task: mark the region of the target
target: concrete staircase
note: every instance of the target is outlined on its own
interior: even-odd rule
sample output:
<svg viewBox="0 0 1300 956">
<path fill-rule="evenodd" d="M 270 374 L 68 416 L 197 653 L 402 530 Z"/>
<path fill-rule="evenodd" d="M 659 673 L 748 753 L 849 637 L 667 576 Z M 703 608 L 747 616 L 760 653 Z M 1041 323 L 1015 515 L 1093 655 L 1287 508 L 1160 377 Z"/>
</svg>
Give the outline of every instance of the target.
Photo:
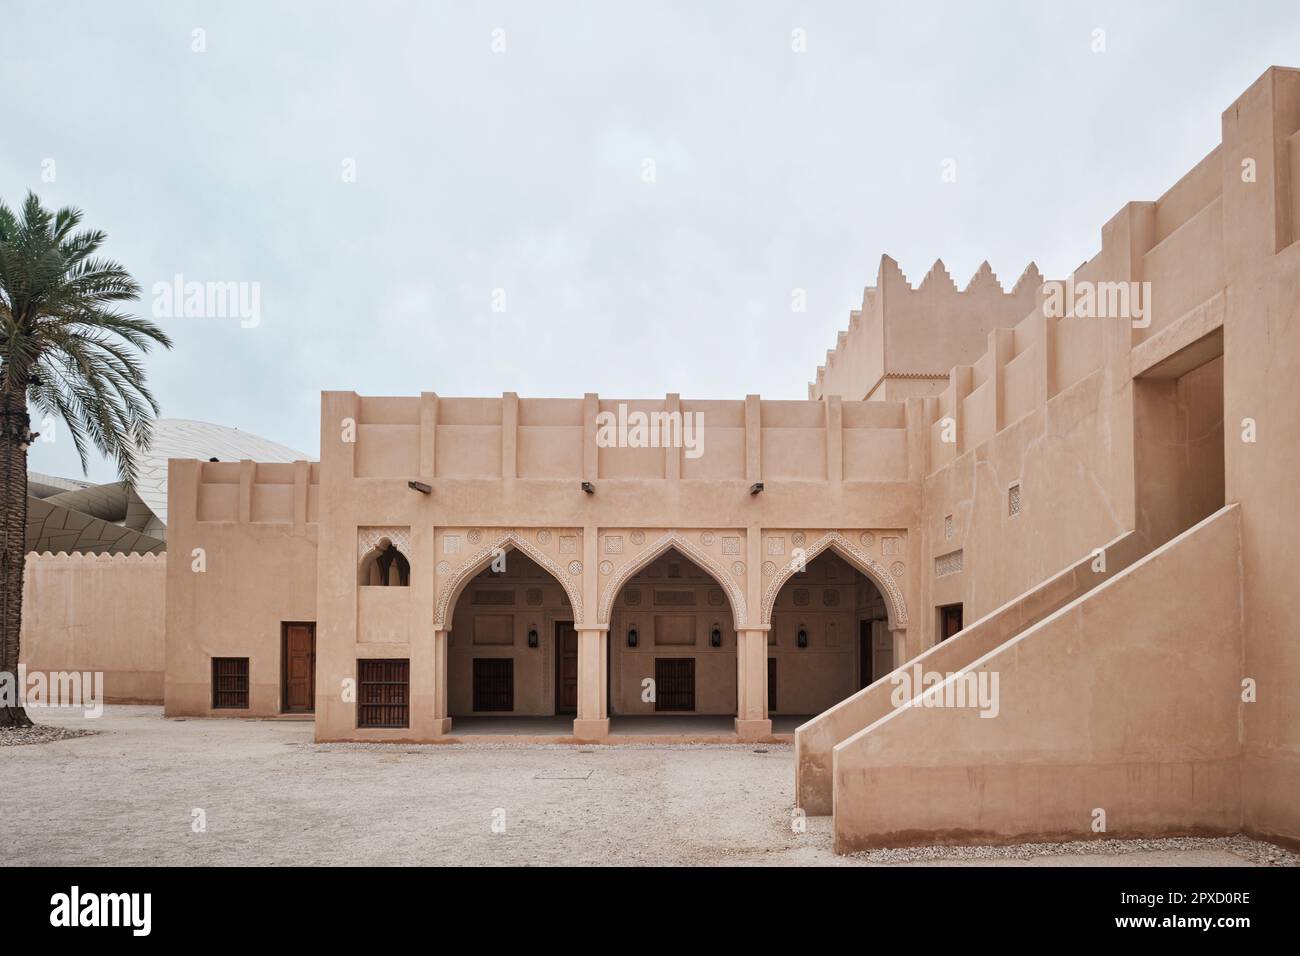
<svg viewBox="0 0 1300 956">
<path fill-rule="evenodd" d="M 905 665 L 947 675 L 941 682 L 894 707 L 889 676 L 797 730 L 799 804 L 808 812 L 833 812 L 837 852 L 887 846 L 1236 832 L 1242 826 L 1238 768 L 1241 664 L 1240 511 L 1231 504 L 1146 555 L 1131 533 L 1109 544 L 1105 572 L 1092 572 L 1092 560 L 1082 561 Z M 987 720 L 971 707 L 931 706 L 953 683 L 982 673 L 999 678 L 996 717 Z"/>
<path fill-rule="evenodd" d="M 1099 554 L 1093 553 L 979 619 L 953 637 L 933 647 L 796 729 L 796 805 L 812 816 L 829 815 L 832 811 L 832 752 L 836 746 L 892 711 L 897 677 L 919 665 L 926 671 L 953 672 L 962 668 L 1130 566 L 1150 550 L 1139 534 L 1129 531 L 1108 543 Z"/>
</svg>

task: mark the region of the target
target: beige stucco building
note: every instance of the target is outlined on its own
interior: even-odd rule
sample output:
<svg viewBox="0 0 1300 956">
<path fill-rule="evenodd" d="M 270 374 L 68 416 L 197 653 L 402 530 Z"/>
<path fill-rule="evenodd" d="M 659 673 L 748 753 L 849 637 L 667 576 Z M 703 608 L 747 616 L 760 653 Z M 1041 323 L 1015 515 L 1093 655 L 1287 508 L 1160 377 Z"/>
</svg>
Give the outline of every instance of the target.
<svg viewBox="0 0 1300 956">
<path fill-rule="evenodd" d="M 320 462 L 170 462 L 165 608 L 165 706 L 167 715 L 314 716 L 318 740 L 445 741 L 502 728 L 545 739 L 620 740 L 624 728 L 760 740 L 797 727 L 797 804 L 810 814 L 834 813 L 837 847 L 1241 831 L 1300 841 L 1300 593 L 1294 585 L 1300 518 L 1291 503 L 1300 457 L 1300 70 L 1270 69 L 1223 113 L 1222 142 L 1159 199 L 1129 202 L 1101 226 L 1101 250 L 1067 279 L 1047 283 L 1032 265 L 1008 289 L 985 267 L 960 289 L 939 263 L 914 287 L 888 256 L 803 400 L 583 397 L 552 399 L 322 394 Z M 959 685 L 996 690 L 984 706 L 931 706 Z"/>
</svg>

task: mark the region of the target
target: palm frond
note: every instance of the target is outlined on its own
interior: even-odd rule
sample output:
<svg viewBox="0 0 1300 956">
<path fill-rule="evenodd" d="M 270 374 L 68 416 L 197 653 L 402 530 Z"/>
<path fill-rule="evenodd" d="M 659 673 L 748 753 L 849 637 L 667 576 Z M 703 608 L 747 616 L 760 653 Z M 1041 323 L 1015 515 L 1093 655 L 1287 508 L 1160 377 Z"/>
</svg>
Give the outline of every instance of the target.
<svg viewBox="0 0 1300 956">
<path fill-rule="evenodd" d="M 121 263 L 97 255 L 108 238 L 101 230 L 77 230 L 84 214 L 70 206 L 53 213 L 43 207 L 34 193 L 29 193 L 18 213 L 0 201 L 0 392 L 21 393 L 33 407 L 64 422 L 85 470 L 91 447 L 115 461 L 123 478 L 135 479 L 140 450 L 147 447 L 159 406 L 146 384 L 145 368 L 140 358 L 156 344 L 171 349 L 172 341 L 156 323 L 118 310 L 114 305 L 139 299 L 142 289 Z"/>
</svg>

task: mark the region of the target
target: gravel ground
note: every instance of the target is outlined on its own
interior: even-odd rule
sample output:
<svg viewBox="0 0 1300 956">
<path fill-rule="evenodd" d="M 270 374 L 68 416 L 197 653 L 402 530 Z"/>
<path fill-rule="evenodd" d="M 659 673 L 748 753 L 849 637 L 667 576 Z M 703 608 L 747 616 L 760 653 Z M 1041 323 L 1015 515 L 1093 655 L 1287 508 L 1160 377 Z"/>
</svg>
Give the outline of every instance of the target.
<svg viewBox="0 0 1300 956">
<path fill-rule="evenodd" d="M 45 725 L 99 733 L 0 751 L 0 819 L 5 820 L 6 865 L 266 864 L 1001 865 L 1067 865 L 1201 866 L 1296 865 L 1295 856 L 1245 837 L 884 851 L 841 857 L 832 854 L 829 818 L 810 818 L 805 834 L 792 832 L 793 752 L 788 745 L 583 747 L 497 744 L 429 746 L 313 743 L 309 721 L 163 720 L 159 708 L 115 706 L 94 721 L 55 712 L 35 712 L 32 718 Z"/>
<path fill-rule="evenodd" d="M 6 747 L 38 744 L 91 735 L 96 731 L 46 724 L 36 724 L 32 727 L 20 728 L 10 727 L 0 728 L 0 747 Z"/>
</svg>

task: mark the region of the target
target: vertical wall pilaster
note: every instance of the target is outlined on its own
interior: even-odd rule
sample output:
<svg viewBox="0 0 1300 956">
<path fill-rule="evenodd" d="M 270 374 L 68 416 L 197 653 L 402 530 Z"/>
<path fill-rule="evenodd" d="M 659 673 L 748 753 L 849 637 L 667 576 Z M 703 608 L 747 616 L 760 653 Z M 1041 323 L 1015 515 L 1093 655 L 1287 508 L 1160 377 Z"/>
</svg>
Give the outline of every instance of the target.
<svg viewBox="0 0 1300 956">
<path fill-rule="evenodd" d="M 993 391 L 993 434 L 997 434 L 1007 424 L 1005 417 L 1004 369 L 1014 356 L 1014 329 L 998 328 L 990 331 L 988 339 L 988 350 L 992 357 L 992 367 L 990 371 L 990 386 Z"/>
<path fill-rule="evenodd" d="M 355 458 L 356 442 L 360 424 L 360 400 L 356 392 L 322 392 L 320 447 L 322 475 L 322 489 L 338 482 L 352 479 L 355 475 Z"/>
<path fill-rule="evenodd" d="M 1300 125 L 1300 77 L 1292 70 L 1270 69 L 1222 113 L 1223 171 L 1223 204 L 1225 273 L 1228 281 L 1260 269 L 1260 264 L 1289 245 L 1295 237 L 1292 209 L 1290 176 L 1289 137 Z M 1254 177 L 1243 178 L 1243 162 L 1253 161 Z"/>
<path fill-rule="evenodd" d="M 664 446 L 663 450 L 664 460 L 664 479 L 672 481 L 680 479 L 683 449 L 680 442 L 672 443 L 666 440 L 671 436 L 666 434 L 661 436 Z M 666 394 L 664 409 L 670 421 L 681 418 L 681 406 L 680 395 L 675 393 Z M 686 423 L 682 422 L 683 428 Z"/>
<path fill-rule="evenodd" d="M 502 478 L 511 479 L 517 477 L 518 403 L 517 393 L 505 392 L 501 400 L 501 444 Z"/>
<path fill-rule="evenodd" d="M 437 581 L 433 570 L 435 562 L 435 535 L 433 526 L 421 523 L 411 526 L 409 542 L 411 553 L 407 556 L 413 571 L 409 586 L 408 632 L 410 636 L 410 695 L 411 730 L 416 737 L 435 736 L 446 732 L 447 728 L 439 719 L 438 708 L 439 665 L 436 634 L 433 623 Z M 430 569 L 430 573 L 420 573 L 420 569 Z M 445 661 L 441 678 L 445 680 Z"/>
<path fill-rule="evenodd" d="M 830 395 L 823 400 L 825 417 L 825 424 L 826 478 L 828 482 L 841 482 L 843 477 L 843 447 L 842 398 L 838 395 Z"/>
<path fill-rule="evenodd" d="M 761 410 L 760 397 L 756 395 L 747 395 L 745 399 L 745 418 L 746 482 L 757 482 L 762 480 L 761 436 Z"/>
<path fill-rule="evenodd" d="M 255 463 L 250 460 L 241 460 L 239 471 L 239 522 L 245 524 L 251 522 L 251 513 L 253 488 L 255 473 Z"/>
<path fill-rule="evenodd" d="M 965 415 L 964 400 L 972 391 L 973 370 L 971 366 L 955 366 L 950 373 L 950 380 L 954 396 L 953 400 L 952 417 L 955 424 L 955 457 L 959 457 L 967 450 L 964 434 Z"/>
<path fill-rule="evenodd" d="M 907 433 L 907 469 L 908 481 L 920 483 L 931 471 L 930 453 L 931 427 L 935 417 L 937 398 L 910 398 L 905 400 L 905 421 Z"/>
<path fill-rule="evenodd" d="M 316 739 L 347 739 L 356 733 L 356 704 L 344 701 L 340 690 L 344 681 L 356 677 L 357 597 L 356 551 L 356 523 L 343 518 L 355 470 L 355 440 L 359 423 L 359 398 L 355 392 L 322 392 L 321 403 L 320 466 L 317 585 Z"/>
<path fill-rule="evenodd" d="M 597 417 L 599 410 L 599 401 L 597 393 L 586 393 L 584 397 L 583 410 L 583 457 L 582 480 L 593 482 L 597 480 L 599 469 L 599 448 L 597 442 Z"/>
<path fill-rule="evenodd" d="M 308 511 L 308 501 L 310 481 L 310 462 L 303 460 L 294 462 L 294 490 L 293 495 L 294 535 L 300 537 L 305 535 Z"/>
<path fill-rule="evenodd" d="M 1057 319 L 1044 314 L 1039 314 L 1036 319 L 1039 346 L 1038 350 L 1037 405 L 1044 407 L 1057 392 L 1056 375 L 1057 341 Z"/>
<path fill-rule="evenodd" d="M 436 473 L 436 433 L 438 413 L 438 395 L 432 392 L 422 392 L 420 398 L 420 431 L 419 476 L 426 481 L 433 479 Z"/>
</svg>

